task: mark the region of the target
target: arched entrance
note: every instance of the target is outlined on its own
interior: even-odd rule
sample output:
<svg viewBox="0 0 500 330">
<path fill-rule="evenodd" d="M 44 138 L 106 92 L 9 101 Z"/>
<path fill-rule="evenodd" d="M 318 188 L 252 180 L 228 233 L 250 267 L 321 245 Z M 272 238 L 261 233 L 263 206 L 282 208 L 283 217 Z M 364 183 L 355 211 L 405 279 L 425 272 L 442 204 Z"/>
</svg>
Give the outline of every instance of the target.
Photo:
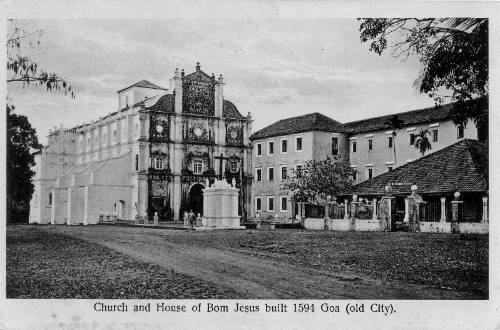
<svg viewBox="0 0 500 330">
<path fill-rule="evenodd" d="M 198 183 L 191 186 L 191 187 L 189 191 L 188 198 L 188 209 L 186 210 L 188 213 L 191 209 L 197 215 L 198 213 L 203 214 L 203 193 L 204 185 Z"/>
</svg>

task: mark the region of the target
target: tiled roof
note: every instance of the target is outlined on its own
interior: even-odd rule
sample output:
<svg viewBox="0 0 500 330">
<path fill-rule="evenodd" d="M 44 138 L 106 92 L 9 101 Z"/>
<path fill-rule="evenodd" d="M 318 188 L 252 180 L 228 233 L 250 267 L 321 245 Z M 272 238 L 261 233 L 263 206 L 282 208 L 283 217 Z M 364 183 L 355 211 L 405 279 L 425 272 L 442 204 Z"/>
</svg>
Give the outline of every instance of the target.
<svg viewBox="0 0 500 330">
<path fill-rule="evenodd" d="M 488 148 L 487 144 L 474 140 L 464 139 L 454 144 L 407 164 L 358 184 L 352 187 L 350 193 L 360 195 L 385 195 L 385 185 L 391 185 L 393 195 L 409 195 L 411 184 L 417 184 L 419 193 L 431 194 L 461 192 L 488 192 Z"/>
<path fill-rule="evenodd" d="M 402 126 L 407 126 L 425 122 L 436 122 L 441 120 L 451 118 L 450 112 L 453 108 L 453 104 L 447 104 L 445 105 L 432 107 L 404 112 L 356 121 L 346 123 L 345 126 L 348 132 L 356 133 L 382 129 L 390 129 L 387 123 L 393 116 L 397 116 L 402 122 Z"/>
<path fill-rule="evenodd" d="M 274 123 L 252 134 L 250 140 L 256 140 L 276 136 L 286 135 L 310 131 L 342 132 L 345 130 L 342 124 L 326 116 L 319 113 L 312 113 L 306 115 L 284 119 Z"/>
<path fill-rule="evenodd" d="M 147 107 L 148 110 L 166 112 L 171 113 L 175 112 L 174 105 L 174 95 L 172 94 L 166 94 L 159 98 L 159 99 L 155 104 L 148 108 Z"/>
<path fill-rule="evenodd" d="M 127 89 L 131 87 L 139 87 L 156 89 L 167 90 L 169 89 L 164 88 L 150 82 L 150 81 L 144 79 L 142 80 L 137 82 L 132 85 L 129 86 L 118 91 L 119 92 L 120 92 Z"/>
<path fill-rule="evenodd" d="M 164 112 L 171 113 L 175 112 L 174 99 L 174 94 L 167 94 L 162 96 L 161 96 L 155 104 L 151 106 L 146 108 L 147 109 L 153 111 L 159 111 Z M 223 117 L 231 119 L 245 119 L 245 117 L 241 114 L 233 103 L 227 100 L 224 100 L 223 107 Z"/>
<path fill-rule="evenodd" d="M 227 100 L 224 100 L 223 103 L 223 117 L 226 118 L 241 119 L 245 119 L 245 117 L 240 113 L 235 105 L 231 102 Z"/>
</svg>

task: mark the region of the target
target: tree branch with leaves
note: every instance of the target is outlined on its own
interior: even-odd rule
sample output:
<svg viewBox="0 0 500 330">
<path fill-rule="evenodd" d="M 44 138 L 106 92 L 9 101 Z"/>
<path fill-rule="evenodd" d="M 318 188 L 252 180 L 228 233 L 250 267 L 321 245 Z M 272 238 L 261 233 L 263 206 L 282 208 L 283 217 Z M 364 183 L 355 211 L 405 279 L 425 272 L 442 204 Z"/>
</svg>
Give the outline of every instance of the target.
<svg viewBox="0 0 500 330">
<path fill-rule="evenodd" d="M 319 198 L 326 200 L 328 196 L 334 197 L 339 195 L 348 190 L 351 186 L 353 182 L 354 171 L 348 163 L 340 161 L 337 157 L 328 157 L 327 159 L 319 161 L 315 160 L 306 161 L 300 170 L 292 170 L 290 177 L 281 185 L 281 190 L 292 192 L 294 202 L 304 202 L 317 205 L 321 204 Z"/>
<path fill-rule="evenodd" d="M 465 126 L 470 119 L 478 126 L 478 136 L 480 140 L 487 140 L 488 108 L 488 18 L 361 18 L 360 23 L 360 39 L 362 43 L 368 43 L 370 51 L 380 55 L 387 49 L 391 48 L 395 57 L 406 58 L 413 55 L 419 58 L 421 65 L 421 70 L 414 83 L 415 87 L 422 93 L 428 94 L 439 105 L 447 101 L 456 103 L 452 110 L 452 117 L 455 124 Z"/>
</svg>

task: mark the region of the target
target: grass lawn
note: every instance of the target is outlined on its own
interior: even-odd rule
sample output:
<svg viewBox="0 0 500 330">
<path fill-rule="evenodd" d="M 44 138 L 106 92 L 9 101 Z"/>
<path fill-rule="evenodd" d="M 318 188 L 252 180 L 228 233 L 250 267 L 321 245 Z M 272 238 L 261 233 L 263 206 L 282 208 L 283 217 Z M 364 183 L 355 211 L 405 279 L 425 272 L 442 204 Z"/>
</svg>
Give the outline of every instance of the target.
<svg viewBox="0 0 500 330">
<path fill-rule="evenodd" d="M 138 261 L 105 247 L 62 235 L 40 231 L 33 227 L 7 226 L 7 298 L 93 298 L 116 299 L 121 298 L 136 299 L 147 298 L 151 299 L 214 298 L 238 298 L 237 294 L 229 289 L 217 287 L 207 282 L 173 272 L 159 266 Z"/>
<path fill-rule="evenodd" d="M 336 232 L 293 230 L 284 230 L 264 231 L 248 230 L 246 231 L 220 231 L 185 233 L 166 233 L 167 240 L 181 243 L 228 249 L 264 258 L 270 258 L 291 263 L 332 271 L 363 273 L 372 277 L 388 281 L 395 280 L 446 289 L 471 292 L 483 299 L 488 299 L 488 235 L 431 234 L 427 233 L 385 232 Z"/>
</svg>

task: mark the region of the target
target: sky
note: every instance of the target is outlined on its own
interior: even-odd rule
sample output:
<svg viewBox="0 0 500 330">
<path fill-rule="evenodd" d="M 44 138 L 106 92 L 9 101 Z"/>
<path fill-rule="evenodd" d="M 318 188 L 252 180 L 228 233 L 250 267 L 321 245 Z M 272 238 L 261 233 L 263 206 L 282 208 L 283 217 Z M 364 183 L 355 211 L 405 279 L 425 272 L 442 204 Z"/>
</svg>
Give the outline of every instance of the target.
<svg viewBox="0 0 500 330">
<path fill-rule="evenodd" d="M 395 58 L 390 51 L 380 56 L 368 51 L 368 45 L 360 43 L 357 19 L 241 19 L 157 19 L 22 20 L 17 23 L 29 32 L 41 29 L 40 45 L 34 49 L 27 50 L 32 57 L 38 59 L 40 67 L 47 71 L 53 71 L 71 81 L 76 94 L 75 100 L 58 92 L 48 93 L 44 88 L 24 87 L 20 84 L 8 84 L 8 96 L 19 114 L 25 114 L 36 129 L 41 143 L 46 143 L 48 131 L 56 126 L 71 127 L 94 120 L 118 109 L 117 91 L 143 79 L 167 88 L 176 68 L 184 68 L 187 74 L 194 72 L 196 62 L 200 62 L 202 71 L 223 75 L 225 80 L 224 97 L 234 103 L 242 114 L 252 113 L 254 132 L 281 119 L 315 112 L 319 112 L 341 122 L 345 122 L 426 107 L 434 104 L 431 98 L 418 92 L 413 84 L 421 66 L 416 58 Z"/>
</svg>

